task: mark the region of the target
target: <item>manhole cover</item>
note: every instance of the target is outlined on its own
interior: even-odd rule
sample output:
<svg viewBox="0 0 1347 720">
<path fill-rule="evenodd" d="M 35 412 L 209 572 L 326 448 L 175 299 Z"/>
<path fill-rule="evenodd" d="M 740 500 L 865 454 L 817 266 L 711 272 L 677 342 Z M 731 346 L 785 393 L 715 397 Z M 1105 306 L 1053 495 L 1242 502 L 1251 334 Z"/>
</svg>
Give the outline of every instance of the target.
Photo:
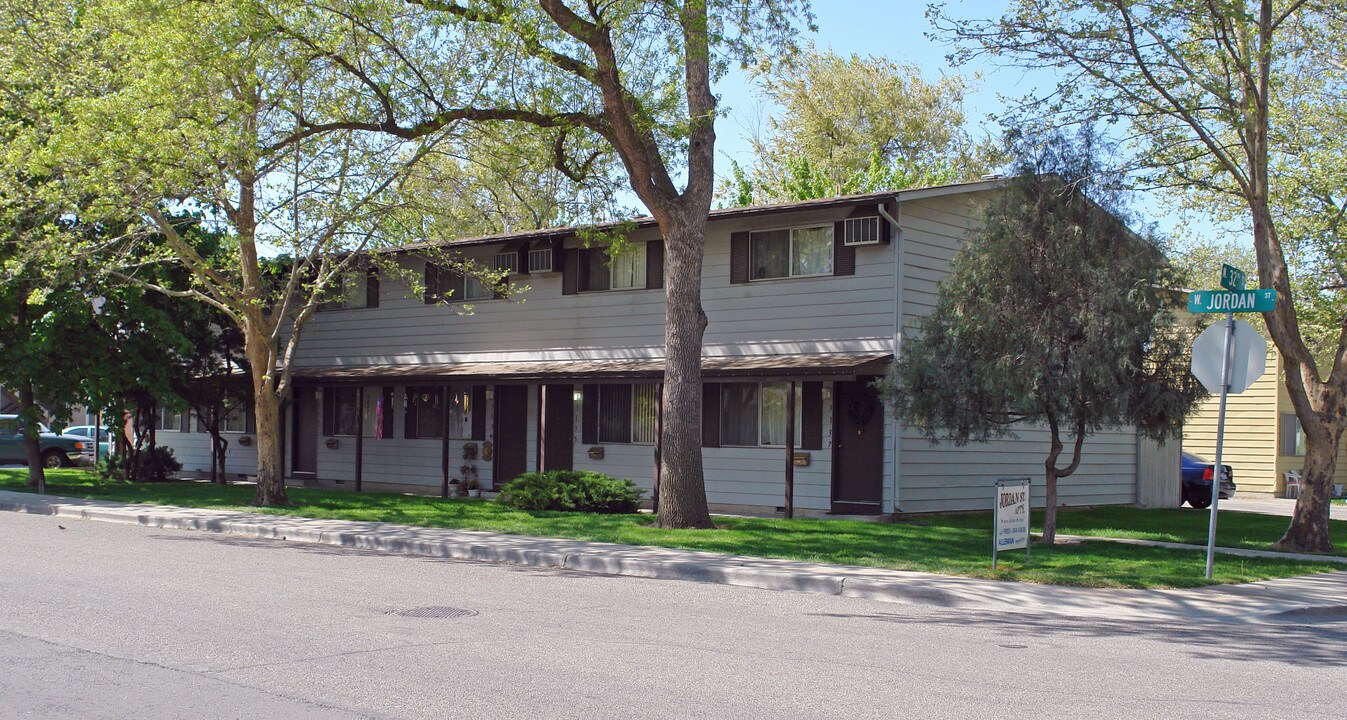
<svg viewBox="0 0 1347 720">
<path fill-rule="evenodd" d="M 395 611 L 390 614 L 405 617 L 450 619 L 474 616 L 478 614 L 476 610 L 443 606 L 429 606 Z"/>
</svg>

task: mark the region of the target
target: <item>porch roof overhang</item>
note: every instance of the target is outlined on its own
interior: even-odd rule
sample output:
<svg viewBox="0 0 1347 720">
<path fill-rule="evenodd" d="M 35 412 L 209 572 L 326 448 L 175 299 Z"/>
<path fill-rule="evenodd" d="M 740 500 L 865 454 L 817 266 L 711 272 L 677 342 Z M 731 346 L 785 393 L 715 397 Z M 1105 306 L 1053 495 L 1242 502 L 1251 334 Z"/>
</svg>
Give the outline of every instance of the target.
<svg viewBox="0 0 1347 720">
<path fill-rule="evenodd" d="M 332 384 L 425 383 L 429 384 L 457 381 L 491 381 L 503 383 L 523 383 L 543 381 L 629 382 L 633 380 L 659 380 L 664 376 L 664 358 L 630 358 L 503 362 L 416 363 L 296 368 L 292 374 L 296 381 Z M 705 357 L 702 361 L 702 374 L 708 378 L 726 378 L 838 380 L 853 380 L 859 377 L 884 374 L 892 358 L 892 354 L 824 354 L 729 356 Z"/>
</svg>

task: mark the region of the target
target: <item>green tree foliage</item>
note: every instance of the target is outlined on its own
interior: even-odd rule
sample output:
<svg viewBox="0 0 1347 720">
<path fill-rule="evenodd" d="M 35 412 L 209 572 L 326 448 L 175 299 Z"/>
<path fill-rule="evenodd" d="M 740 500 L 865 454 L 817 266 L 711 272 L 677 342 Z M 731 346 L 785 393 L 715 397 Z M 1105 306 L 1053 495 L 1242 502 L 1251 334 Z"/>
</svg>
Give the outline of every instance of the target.
<svg viewBox="0 0 1347 720">
<path fill-rule="evenodd" d="M 929 82 L 916 65 L 881 57 L 842 56 L 810 47 L 797 55 L 766 59 L 754 69 L 764 97 L 781 109 L 767 120 L 765 136 L 751 138 L 756 160 L 747 170 L 733 162 L 729 180 L 719 189 L 722 203 L 743 205 L 800 200 L 972 180 L 998 166 L 1002 159 L 993 143 L 975 140 L 966 129 L 963 105 L 968 86 L 966 79 L 954 74 Z"/>
<path fill-rule="evenodd" d="M 425 137 L 456 121 L 517 123 L 560 134 L 552 156 L 555 167 L 573 178 L 583 177 L 594 149 L 608 148 L 620 159 L 629 185 L 659 225 L 666 247 L 665 423 L 662 428 L 660 525 L 678 527 L 709 527 L 700 444 L 702 336 L 708 321 L 700 296 L 705 230 L 714 189 L 714 124 L 719 111 L 711 86 L 732 61 L 746 61 L 759 47 L 775 53 L 792 47 L 796 22 L 811 20 L 805 0 L 624 0 L 582 4 L 543 0 L 534 5 L 494 0 L 412 0 L 426 11 L 415 27 L 442 29 L 450 44 L 456 37 L 480 50 L 461 65 L 445 62 L 441 54 L 400 51 L 392 56 L 408 62 L 405 82 L 364 82 L 377 111 L 362 123 L 314 123 L 310 129 L 360 128 L 409 139 Z M 425 90 L 423 107 L 405 113 L 399 104 L 407 86 Z M 466 67 L 475 81 L 460 87 L 443 80 Z M 402 44 L 432 36 L 425 31 Z"/>
<path fill-rule="evenodd" d="M 933 442 L 943 437 L 959 445 L 1012 434 L 1015 427 L 1029 424 L 1047 429 L 1049 438 L 1045 462 L 1046 508 L 1043 541 L 1054 541 L 1059 479 L 1070 477 L 1081 465 L 1084 439 L 1100 430 L 1134 426 L 1156 439 L 1179 436 L 1183 419 L 1204 392 L 1188 371 L 1188 333 L 1176 331 L 1174 276 L 1156 240 L 1130 231 L 1123 220 L 1120 190 L 1099 173 L 1088 133 L 1072 141 L 1057 137 L 1019 162 L 1014 175 L 986 206 L 982 228 L 953 261 L 950 274 L 941 282 L 937 306 L 915 338 L 904 343 L 898 363 L 882 386 L 883 395 L 899 417 L 922 430 Z"/>
<path fill-rule="evenodd" d="M 504 122 L 473 125 L 457 132 L 452 142 L 441 143 L 414 167 L 401 193 L 403 211 L 412 223 L 420 223 L 422 236 L 449 238 L 499 234 L 551 227 L 579 226 L 607 222 L 627 214 L 617 201 L 621 168 L 610 147 L 573 133 L 549 132 Z M 557 167 L 556 153 L 582 159 L 584 172 L 569 172 L 569 166 Z"/>
<path fill-rule="evenodd" d="M 1297 550 L 1330 551 L 1328 502 L 1347 419 L 1347 315 L 1344 311 L 1343 247 L 1336 232 L 1347 205 L 1343 190 L 1345 149 L 1347 68 L 1341 50 L 1347 37 L 1347 12 L 1341 3 L 1298 0 L 1152 0 L 1148 1 L 1016 0 L 1001 18 L 975 21 L 953 18 L 938 7 L 931 11 L 943 34 L 960 42 L 956 60 L 987 53 L 1027 67 L 1057 69 L 1062 78 L 1050 94 L 1030 101 L 1023 110 L 1029 118 L 1054 124 L 1088 122 L 1101 118 L 1119 124 L 1133 143 L 1138 169 L 1180 204 L 1240 220 L 1252 233 L 1260 286 L 1278 291 L 1277 307 L 1262 318 L 1285 363 L 1285 384 L 1307 438 L 1302 494 L 1281 545 Z"/>
</svg>

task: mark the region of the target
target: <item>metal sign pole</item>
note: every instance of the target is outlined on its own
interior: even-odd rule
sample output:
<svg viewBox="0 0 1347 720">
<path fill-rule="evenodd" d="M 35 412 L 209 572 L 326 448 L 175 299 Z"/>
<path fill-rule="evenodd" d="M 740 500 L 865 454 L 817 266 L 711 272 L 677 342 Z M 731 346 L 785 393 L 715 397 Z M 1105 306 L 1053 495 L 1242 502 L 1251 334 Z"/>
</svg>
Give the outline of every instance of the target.
<svg viewBox="0 0 1347 720">
<path fill-rule="evenodd" d="M 995 486 L 997 487 L 994 504 L 993 529 L 993 563 L 992 568 L 995 572 L 997 568 L 1000 521 L 999 523 L 1000 507 L 1000 489 L 1002 484 L 1002 480 L 996 480 Z"/>
<path fill-rule="evenodd" d="M 1233 343 L 1235 325 L 1232 312 L 1226 312 L 1225 319 L 1227 330 L 1225 338 L 1221 373 L 1222 379 L 1218 415 L 1218 422 L 1212 485 L 1212 496 L 1209 525 L 1205 577 L 1210 580 L 1213 575 L 1213 562 L 1218 513 L 1220 486 L 1223 474 L 1222 455 L 1223 438 L 1228 392 L 1230 387 Z"/>
</svg>

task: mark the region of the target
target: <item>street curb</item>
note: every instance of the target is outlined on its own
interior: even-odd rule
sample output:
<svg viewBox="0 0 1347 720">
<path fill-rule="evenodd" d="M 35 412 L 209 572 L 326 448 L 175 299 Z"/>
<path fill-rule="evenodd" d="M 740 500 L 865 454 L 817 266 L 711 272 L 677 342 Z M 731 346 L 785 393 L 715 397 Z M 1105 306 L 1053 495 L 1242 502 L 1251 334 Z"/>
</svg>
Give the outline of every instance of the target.
<svg viewBox="0 0 1347 720">
<path fill-rule="evenodd" d="M 1275 589 L 1252 584 L 1169 591 L 1143 591 L 1073 588 L 857 567 L 819 564 L 596 542 L 593 550 L 576 550 L 565 546 L 587 542 L 358 521 L 328 520 L 167 506 L 152 506 L 39 496 L 31 501 L 0 498 L 0 511 L 4 511 L 175 530 L 212 532 L 248 538 L 299 542 L 402 555 L 567 570 L 606 575 L 719 584 L 760 589 L 830 595 L 903 604 L 991 611 L 1039 612 L 1063 616 L 1121 619 L 1286 622 L 1347 619 L 1347 606 L 1342 604 L 1347 572 L 1337 573 L 1326 591 L 1302 591 L 1317 596 L 1318 604 L 1297 590 L 1268 592 Z M 451 538 L 417 538 L 415 532 L 451 532 Z M 357 523 L 364 529 L 357 532 L 330 526 Z M 1247 594 L 1247 589 L 1260 593 L 1260 598 L 1238 598 L 1231 594 Z"/>
</svg>

